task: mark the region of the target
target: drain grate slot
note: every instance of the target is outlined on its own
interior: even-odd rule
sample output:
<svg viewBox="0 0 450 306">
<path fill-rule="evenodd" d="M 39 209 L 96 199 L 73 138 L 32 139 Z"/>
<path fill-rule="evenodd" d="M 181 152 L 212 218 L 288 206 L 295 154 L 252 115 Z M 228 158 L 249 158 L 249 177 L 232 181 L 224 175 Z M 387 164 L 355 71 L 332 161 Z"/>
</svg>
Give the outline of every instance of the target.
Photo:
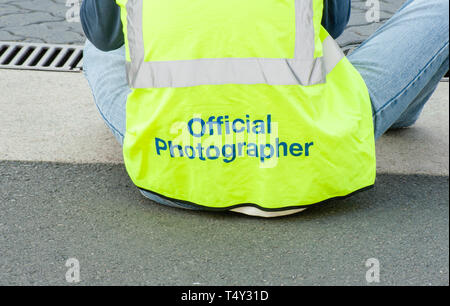
<svg viewBox="0 0 450 306">
<path fill-rule="evenodd" d="M 55 60 L 61 52 L 62 49 L 60 48 L 54 48 L 48 53 L 48 57 L 47 55 L 46 58 L 43 64 L 41 64 L 45 67 L 47 67 L 51 66 L 52 62 L 53 64 Z"/>
<path fill-rule="evenodd" d="M 23 64 L 26 66 L 32 67 L 36 66 L 49 49 L 47 48 L 42 48 L 40 49 L 36 49 L 34 53 L 37 53 L 33 56 L 35 57 L 31 57 Z"/>
<path fill-rule="evenodd" d="M 77 67 L 82 67 L 83 65 L 83 52 L 81 51 L 76 51 L 78 52 L 73 54 L 76 56 L 73 56 L 74 58 L 72 62 L 70 63 L 71 69 L 75 69 Z"/>
<path fill-rule="evenodd" d="M 16 61 L 13 63 L 16 65 L 23 65 L 23 64 L 30 56 L 34 51 L 36 48 L 30 46 L 28 47 L 24 47 L 16 56 Z"/>
<path fill-rule="evenodd" d="M 0 63 L 2 65 L 9 65 L 22 48 L 19 46 L 14 46 L 5 52 Z"/>
<path fill-rule="evenodd" d="M 7 46 L 3 45 L 1 46 L 0 47 L 0 59 L 4 53 L 8 48 Z"/>
<path fill-rule="evenodd" d="M 82 46 L 64 45 L 38 44 L 10 42 L 0 42 L 0 68 L 15 69 L 43 70 L 58 71 L 80 71 L 82 68 L 82 64 L 83 50 Z"/>
<path fill-rule="evenodd" d="M 68 49 L 64 51 L 66 52 L 61 53 L 63 54 L 63 55 L 61 59 L 57 62 L 56 67 L 60 68 L 65 66 L 70 58 L 74 52 L 76 50 L 72 49 Z"/>
</svg>

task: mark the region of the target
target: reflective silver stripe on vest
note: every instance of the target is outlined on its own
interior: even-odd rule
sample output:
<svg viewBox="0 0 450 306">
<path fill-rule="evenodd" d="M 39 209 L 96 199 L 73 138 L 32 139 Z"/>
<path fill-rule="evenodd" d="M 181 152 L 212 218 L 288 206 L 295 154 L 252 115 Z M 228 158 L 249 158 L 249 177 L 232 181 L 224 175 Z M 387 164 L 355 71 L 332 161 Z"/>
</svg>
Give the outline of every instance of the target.
<svg viewBox="0 0 450 306">
<path fill-rule="evenodd" d="M 130 55 L 131 63 L 127 62 L 127 76 L 130 87 L 135 88 L 149 88 L 154 86 L 137 87 L 138 83 L 143 84 L 145 78 L 149 81 L 154 79 L 154 75 L 146 76 L 140 72 L 140 67 L 144 62 L 145 54 L 145 50 L 143 36 L 143 0 L 128 0 L 126 5 L 127 17 L 127 30 L 129 54 Z"/>
<path fill-rule="evenodd" d="M 127 69 L 128 81 L 131 88 L 144 88 L 187 87 L 203 85 L 248 84 L 293 85 L 312 85 L 326 82 L 326 76 L 343 57 L 342 52 L 331 37 L 326 39 L 323 46 L 326 57 L 314 58 L 314 49 L 315 43 L 313 19 L 313 1 L 296 0 L 296 42 L 294 59 L 246 58 L 227 58 L 144 62 L 145 55 L 142 24 L 143 0 L 127 0 L 127 30 L 131 62 L 127 62 Z"/>
</svg>

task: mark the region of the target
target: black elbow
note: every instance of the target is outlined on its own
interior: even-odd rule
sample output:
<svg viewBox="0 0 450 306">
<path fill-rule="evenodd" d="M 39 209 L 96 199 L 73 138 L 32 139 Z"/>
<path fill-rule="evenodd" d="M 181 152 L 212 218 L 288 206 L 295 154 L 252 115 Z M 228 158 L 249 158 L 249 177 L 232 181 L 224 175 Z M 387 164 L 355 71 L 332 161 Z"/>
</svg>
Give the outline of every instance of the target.
<svg viewBox="0 0 450 306">
<path fill-rule="evenodd" d="M 103 51 L 111 51 L 119 48 L 124 44 L 124 40 L 122 30 L 122 24 L 120 18 L 120 10 L 114 8 L 114 11 L 108 10 L 103 14 L 99 14 L 103 11 L 96 6 L 95 2 L 84 0 L 82 4 L 80 12 L 80 18 L 82 27 L 86 37 L 95 47 Z"/>
</svg>

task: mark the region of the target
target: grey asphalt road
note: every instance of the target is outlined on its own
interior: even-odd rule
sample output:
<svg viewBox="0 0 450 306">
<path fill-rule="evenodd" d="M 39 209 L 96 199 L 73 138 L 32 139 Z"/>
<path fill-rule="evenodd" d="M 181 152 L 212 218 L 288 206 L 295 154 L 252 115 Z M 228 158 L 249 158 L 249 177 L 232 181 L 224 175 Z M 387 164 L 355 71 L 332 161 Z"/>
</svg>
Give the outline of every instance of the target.
<svg viewBox="0 0 450 306">
<path fill-rule="evenodd" d="M 91 164 L 87 165 L 0 161 L 0 285 L 66 285 L 65 276 L 67 269 L 64 264 L 69 257 L 79 259 L 81 269 L 81 285 L 363 285 L 367 285 L 365 261 L 371 257 L 380 260 L 380 285 L 449 285 L 449 210 L 448 177 L 407 175 L 380 175 L 375 188 L 343 201 L 335 201 L 326 205 L 312 208 L 299 215 L 269 220 L 253 218 L 230 213 L 198 213 L 164 207 L 144 199 L 132 185 L 122 165 Z"/>
</svg>

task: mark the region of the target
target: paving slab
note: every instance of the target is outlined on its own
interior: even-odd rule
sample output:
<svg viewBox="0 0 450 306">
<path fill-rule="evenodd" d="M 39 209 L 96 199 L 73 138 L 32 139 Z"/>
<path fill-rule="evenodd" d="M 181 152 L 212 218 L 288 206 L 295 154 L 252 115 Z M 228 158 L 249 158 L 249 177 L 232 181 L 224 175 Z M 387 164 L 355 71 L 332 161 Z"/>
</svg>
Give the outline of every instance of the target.
<svg viewBox="0 0 450 306">
<path fill-rule="evenodd" d="M 122 163 L 123 159 L 120 147 L 101 119 L 96 108 L 87 82 L 81 73 L 44 72 L 30 71 L 0 70 L 0 120 L 1 124 L 0 135 L 0 160 L 41 161 L 76 163 Z M 449 82 L 442 82 L 424 110 L 422 116 L 414 126 L 408 129 L 392 131 L 383 136 L 377 144 L 378 173 L 449 175 Z"/>
<path fill-rule="evenodd" d="M 0 41 L 13 41 L 42 43 L 61 44 L 70 44 L 83 45 L 85 38 L 79 19 L 79 8 L 82 0 L 0 0 Z"/>
</svg>

